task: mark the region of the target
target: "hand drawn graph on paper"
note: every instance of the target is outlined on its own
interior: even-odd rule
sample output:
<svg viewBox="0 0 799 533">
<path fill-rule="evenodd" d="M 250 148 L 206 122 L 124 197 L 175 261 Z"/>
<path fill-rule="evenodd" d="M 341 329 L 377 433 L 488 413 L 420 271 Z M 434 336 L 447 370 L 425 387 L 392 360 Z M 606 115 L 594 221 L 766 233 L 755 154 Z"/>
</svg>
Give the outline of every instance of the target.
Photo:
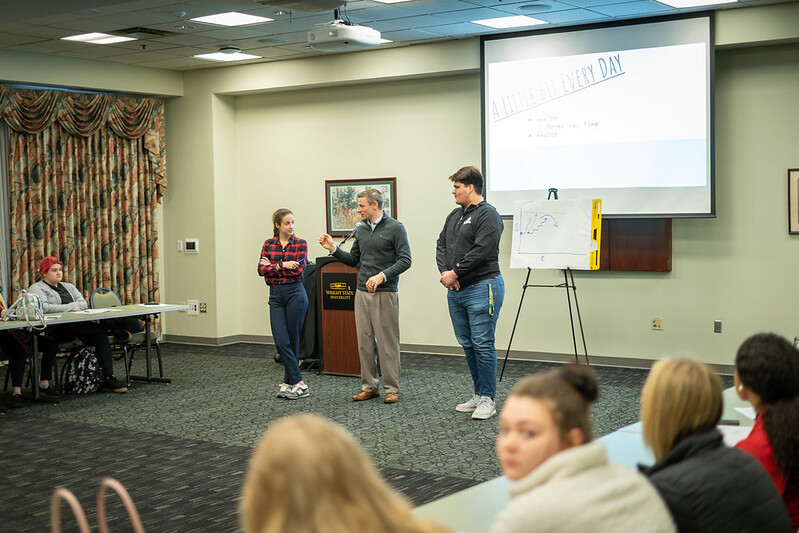
<svg viewBox="0 0 799 533">
<path fill-rule="evenodd" d="M 592 204 L 591 200 L 549 200 L 528 202 L 517 201 L 514 208 L 511 268 L 556 269 L 588 269 L 592 247 L 591 240 Z"/>
</svg>

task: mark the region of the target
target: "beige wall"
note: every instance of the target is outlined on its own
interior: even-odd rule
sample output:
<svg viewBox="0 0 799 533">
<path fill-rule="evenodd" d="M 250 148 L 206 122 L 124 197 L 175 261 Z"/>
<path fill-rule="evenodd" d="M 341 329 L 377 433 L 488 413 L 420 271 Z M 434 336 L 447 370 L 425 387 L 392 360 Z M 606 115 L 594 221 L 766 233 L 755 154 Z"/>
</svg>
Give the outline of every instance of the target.
<svg viewBox="0 0 799 533">
<path fill-rule="evenodd" d="M 479 42 L 475 39 L 300 60 L 214 69 L 182 74 L 180 91 L 158 76 L 153 80 L 163 94 L 182 94 L 167 104 L 169 188 L 163 205 L 162 299 L 175 302 L 195 298 L 209 304 L 209 313 L 195 318 L 176 314 L 168 323 L 168 336 L 217 342 L 250 336 L 266 340 L 270 334 L 266 309 L 267 292 L 254 270 L 261 244 L 271 233 L 270 214 L 284 205 L 296 212 L 298 234 L 308 240 L 312 258 L 323 252 L 314 241 L 324 226 L 324 179 L 397 176 L 399 217 L 408 227 L 415 266 L 400 281 L 402 342 L 409 345 L 457 350 L 434 266 L 434 242 L 446 213 L 453 207 L 447 175 L 463 164 L 480 164 Z M 787 235 L 786 169 L 798 167 L 799 44 L 759 45 L 797 41 L 799 30 L 779 23 L 799 13 L 797 4 L 724 11 L 717 18 L 716 105 L 717 219 L 674 221 L 672 273 L 576 273 L 589 351 L 596 355 L 641 360 L 683 355 L 713 363 L 729 364 L 740 341 L 755 331 L 772 330 L 792 338 L 799 333 L 797 322 L 799 283 L 793 274 L 799 255 L 797 237 Z M 562 291 L 532 288 L 527 295 L 513 349 L 567 354 L 571 349 L 567 309 Z M 501 262 L 508 292 L 498 328 L 498 347 L 505 352 L 526 272 L 508 269 L 509 233 L 505 232 Z M 46 75 L 41 65 L 25 74 L 30 82 L 70 84 L 72 78 Z M 201 254 L 190 256 L 176 252 L 176 240 L 199 237 Z M 88 68 L 85 87 L 106 88 L 98 67 Z M 535 272 L 535 283 L 559 282 L 558 273 Z M 663 317 L 663 332 L 650 330 L 651 317 Z M 724 333 L 713 334 L 713 319 L 723 319 Z M 138 73 L 122 75 L 116 91 Z M 0 70 L 8 64 L 8 54 L 0 54 Z"/>
</svg>

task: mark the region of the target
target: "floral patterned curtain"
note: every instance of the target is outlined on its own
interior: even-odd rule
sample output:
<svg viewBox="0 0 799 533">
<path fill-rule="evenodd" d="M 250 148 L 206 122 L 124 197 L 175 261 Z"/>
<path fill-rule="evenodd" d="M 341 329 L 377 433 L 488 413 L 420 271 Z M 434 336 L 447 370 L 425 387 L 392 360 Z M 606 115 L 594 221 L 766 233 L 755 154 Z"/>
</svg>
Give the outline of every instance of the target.
<svg viewBox="0 0 799 533">
<path fill-rule="evenodd" d="M 163 102 L 152 99 L 17 88 L 0 84 L 0 112 L 9 126 L 9 190 L 11 209 L 11 290 L 14 295 L 37 280 L 37 267 L 43 257 L 54 254 L 64 262 L 65 280 L 75 284 L 87 297 L 95 288 L 103 286 L 116 290 L 125 304 L 159 300 L 159 286 L 156 265 L 158 254 L 155 209 L 166 187 Z"/>
</svg>

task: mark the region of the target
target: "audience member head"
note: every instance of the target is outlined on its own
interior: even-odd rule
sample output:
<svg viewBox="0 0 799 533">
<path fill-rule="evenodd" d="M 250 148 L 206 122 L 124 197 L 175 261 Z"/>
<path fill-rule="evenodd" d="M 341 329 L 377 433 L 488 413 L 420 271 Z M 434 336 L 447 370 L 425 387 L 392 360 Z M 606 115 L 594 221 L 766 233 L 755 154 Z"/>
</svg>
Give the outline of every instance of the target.
<svg viewBox="0 0 799 533">
<path fill-rule="evenodd" d="M 496 441 L 496 451 L 505 475 L 513 481 L 522 479 L 551 457 L 563 450 L 592 441 L 589 407 L 598 397 L 598 387 L 595 379 L 588 368 L 582 365 L 570 364 L 562 368 L 538 375 L 528 377 L 518 382 L 505 402 L 499 418 L 499 434 Z"/>
<path fill-rule="evenodd" d="M 51 285 L 56 285 L 63 279 L 63 263 L 57 258 L 53 256 L 48 256 L 42 260 L 38 270 L 43 280 Z"/>
<path fill-rule="evenodd" d="M 283 225 L 285 217 L 290 215 L 293 217 L 292 211 L 286 208 L 280 208 L 274 212 L 272 217 L 273 225 L 274 237 L 280 237 L 280 227 Z"/>
<path fill-rule="evenodd" d="M 643 388 L 641 403 L 641 415 L 644 441 L 654 454 L 656 461 L 660 460 L 682 439 L 700 430 L 714 427 L 720 419 L 723 407 L 721 381 L 715 372 L 707 364 L 685 359 L 666 359 L 654 364 Z"/>
<path fill-rule="evenodd" d="M 761 333 L 746 339 L 738 349 L 735 362 L 735 381 L 736 391 L 741 399 L 751 402 L 753 406 L 763 419 L 763 426 L 771 445 L 775 461 L 787 479 L 799 483 L 799 351 L 786 339 L 773 333 Z"/>
<path fill-rule="evenodd" d="M 790 399 L 799 395 L 799 352 L 787 339 L 772 333 L 760 333 L 746 339 L 738 349 L 735 361 L 735 378 L 736 390 L 741 398 L 752 402 L 753 406 L 757 409 L 783 399 Z"/>
<path fill-rule="evenodd" d="M 466 166 L 461 168 L 457 171 L 449 178 L 453 183 L 457 182 L 462 184 L 467 187 L 473 184 L 475 193 L 482 196 L 483 185 L 484 181 L 481 171 L 475 166 Z"/>
<path fill-rule="evenodd" d="M 301 414 L 277 420 L 265 433 L 252 455 L 244 484 L 241 502 L 241 523 L 245 533 L 283 533 L 290 531 L 301 533 L 350 533 L 356 531 L 378 531 L 392 533 L 429 533 L 446 531 L 438 526 L 414 518 L 411 514 L 411 506 L 404 498 L 386 485 L 361 447 L 346 429 L 317 415 Z"/>
</svg>

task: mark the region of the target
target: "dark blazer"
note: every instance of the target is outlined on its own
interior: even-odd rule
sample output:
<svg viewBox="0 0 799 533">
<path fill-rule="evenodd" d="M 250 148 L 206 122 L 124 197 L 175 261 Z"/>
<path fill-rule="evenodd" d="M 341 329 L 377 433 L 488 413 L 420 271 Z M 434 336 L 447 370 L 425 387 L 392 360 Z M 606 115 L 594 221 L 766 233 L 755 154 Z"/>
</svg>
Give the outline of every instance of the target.
<svg viewBox="0 0 799 533">
<path fill-rule="evenodd" d="M 741 450 L 725 447 L 721 433 L 715 428 L 698 431 L 682 439 L 661 461 L 649 468 L 640 467 L 641 471 L 648 476 L 665 501 L 674 519 L 679 533 L 750 533 L 787 533 L 793 531 L 787 512 L 773 482 L 758 461 Z"/>
</svg>

